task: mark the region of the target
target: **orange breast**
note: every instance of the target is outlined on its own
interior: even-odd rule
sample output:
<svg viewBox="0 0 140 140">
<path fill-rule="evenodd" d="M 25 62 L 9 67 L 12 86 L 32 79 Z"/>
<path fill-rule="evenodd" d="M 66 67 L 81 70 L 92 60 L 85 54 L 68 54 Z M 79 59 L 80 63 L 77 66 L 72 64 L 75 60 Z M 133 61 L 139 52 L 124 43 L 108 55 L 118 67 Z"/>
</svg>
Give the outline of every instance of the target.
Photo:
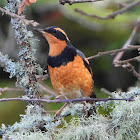
<svg viewBox="0 0 140 140">
<path fill-rule="evenodd" d="M 91 95 L 93 87 L 93 82 L 92 77 L 90 73 L 86 67 L 85 68 L 84 63 L 81 57 L 77 55 L 74 60 L 74 61 L 67 63 L 67 65 L 66 66 L 62 66 L 53 68 L 49 66 L 48 67 L 52 84 L 54 88 L 59 95 L 62 95 L 66 97 L 67 98 L 76 98 L 87 97 Z"/>
</svg>

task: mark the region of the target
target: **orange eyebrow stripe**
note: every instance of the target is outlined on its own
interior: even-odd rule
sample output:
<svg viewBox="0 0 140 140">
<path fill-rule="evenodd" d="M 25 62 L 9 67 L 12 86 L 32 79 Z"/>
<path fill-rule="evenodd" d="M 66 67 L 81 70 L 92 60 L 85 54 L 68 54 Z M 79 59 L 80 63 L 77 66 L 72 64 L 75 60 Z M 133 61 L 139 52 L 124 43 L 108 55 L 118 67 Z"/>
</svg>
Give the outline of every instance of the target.
<svg viewBox="0 0 140 140">
<path fill-rule="evenodd" d="M 57 30 L 61 32 L 66 36 L 67 40 L 69 40 L 69 39 L 66 34 L 63 30 L 59 28 L 54 28 Z"/>
</svg>

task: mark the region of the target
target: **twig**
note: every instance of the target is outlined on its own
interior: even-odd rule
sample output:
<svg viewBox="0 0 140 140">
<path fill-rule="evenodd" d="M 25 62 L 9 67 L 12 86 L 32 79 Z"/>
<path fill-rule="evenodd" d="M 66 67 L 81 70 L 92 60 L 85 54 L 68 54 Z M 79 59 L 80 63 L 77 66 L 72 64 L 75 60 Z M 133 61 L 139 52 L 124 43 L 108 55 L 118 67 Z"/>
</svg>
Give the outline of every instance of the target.
<svg viewBox="0 0 140 140">
<path fill-rule="evenodd" d="M 55 96 L 49 95 L 45 95 L 44 94 L 43 99 L 51 100 L 50 99 L 54 97 Z"/>
<path fill-rule="evenodd" d="M 100 90 L 105 93 L 111 96 L 112 97 L 114 97 L 111 92 L 104 88 L 101 88 Z"/>
<path fill-rule="evenodd" d="M 29 20 L 25 19 L 25 16 L 20 16 L 14 13 L 9 12 L 9 11 L 4 9 L 0 7 L 0 11 L 1 11 L 14 18 L 15 16 L 15 18 L 19 18 L 21 20 L 25 22 L 25 24 L 29 25 L 30 24 L 34 26 L 34 27 L 39 25 L 39 23 L 33 20 Z"/>
<path fill-rule="evenodd" d="M 117 3 L 117 7 L 120 8 L 126 7 L 128 5 L 125 3 Z"/>
<path fill-rule="evenodd" d="M 41 80 L 41 81 L 45 80 L 50 76 L 47 74 L 43 75 L 39 76 L 41 75 L 36 75 L 36 78 L 39 80 L 37 81 Z"/>
<path fill-rule="evenodd" d="M 9 101 L 13 101 L 17 100 L 22 101 L 32 101 L 39 102 L 54 103 L 70 103 L 74 102 L 89 101 L 93 101 L 97 102 L 104 101 L 104 102 L 112 100 L 117 101 L 134 101 L 133 96 L 129 98 L 117 98 L 119 99 L 115 98 L 105 98 L 107 99 L 98 98 L 100 99 L 96 98 L 89 98 L 75 99 L 69 99 L 57 100 L 53 100 L 39 99 L 33 99 L 19 98 L 6 98 L 0 99 L 0 102 Z"/>
<path fill-rule="evenodd" d="M 24 89 L 20 88 L 12 88 L 6 87 L 4 88 L 0 88 L 0 95 L 2 92 L 11 91 L 24 91 Z"/>
<path fill-rule="evenodd" d="M 98 16 L 94 14 L 92 15 L 93 14 L 89 14 L 83 11 L 76 8 L 75 11 L 76 12 L 82 15 L 95 18 L 103 20 L 114 19 L 117 15 L 121 14 L 120 15 L 122 14 L 133 7 L 138 5 L 140 2 L 140 0 L 136 0 L 138 1 L 135 1 L 127 5 L 121 9 L 114 12 L 104 17 Z"/>
<path fill-rule="evenodd" d="M 114 54 L 118 52 L 127 51 L 138 49 L 140 48 L 140 46 L 134 46 L 130 45 L 126 48 L 122 49 L 117 49 L 109 51 L 101 52 L 97 52 L 99 53 L 93 56 L 91 56 L 87 58 L 88 60 L 96 58 L 102 56 L 110 54 L 110 55 Z"/>
<path fill-rule="evenodd" d="M 140 76 L 136 71 L 134 67 L 134 66 L 129 63 L 125 63 L 127 64 L 122 64 L 122 67 L 126 69 L 130 72 L 133 73 L 134 76 L 137 77 L 138 80 L 140 80 Z"/>
<path fill-rule="evenodd" d="M 117 67 L 127 63 L 127 62 L 134 61 L 139 61 L 140 60 L 140 56 L 138 56 L 128 59 L 120 61 L 117 61 L 113 64 L 115 64 L 115 67 Z"/>
<path fill-rule="evenodd" d="M 45 92 L 53 96 L 54 97 L 58 96 L 57 95 L 53 90 L 46 85 L 45 86 L 42 82 L 41 84 L 39 84 L 40 89 Z"/>
<path fill-rule="evenodd" d="M 47 110 L 49 111 L 45 111 L 45 113 L 55 113 L 59 110 Z"/>
<path fill-rule="evenodd" d="M 134 76 L 137 77 L 138 80 L 140 80 L 140 74 L 137 72 L 136 71 L 133 65 L 128 62 L 133 61 L 139 61 L 140 60 L 140 56 L 136 56 L 138 57 L 134 57 L 126 60 L 121 61 L 117 61 L 114 63 L 115 67 L 122 67 L 126 69 L 130 72 L 133 73 Z"/>
<path fill-rule="evenodd" d="M 70 5 L 77 3 L 84 3 L 89 2 L 93 2 L 104 1 L 102 0 L 59 0 L 59 3 L 63 5 L 66 3 L 68 3 Z"/>
<path fill-rule="evenodd" d="M 132 41 L 132 40 L 134 37 L 137 31 L 140 24 L 140 21 L 138 20 L 134 28 L 133 29 L 133 30 L 130 36 L 126 42 L 123 46 L 122 48 L 127 48 L 128 44 L 129 46 L 130 44 Z M 120 60 L 122 57 L 124 53 L 125 52 L 119 52 L 115 57 L 113 61 L 113 63 L 114 63 Z"/>
<path fill-rule="evenodd" d="M 41 90 L 51 95 L 51 97 L 56 97 L 57 95 L 51 88 L 46 85 L 42 84 L 44 83 L 39 83 L 39 86 Z M 11 91 L 24 91 L 24 89 L 22 88 L 15 88 L 3 87 L 5 88 L 0 88 L 0 94 L 1 96 L 2 92 Z"/>
</svg>

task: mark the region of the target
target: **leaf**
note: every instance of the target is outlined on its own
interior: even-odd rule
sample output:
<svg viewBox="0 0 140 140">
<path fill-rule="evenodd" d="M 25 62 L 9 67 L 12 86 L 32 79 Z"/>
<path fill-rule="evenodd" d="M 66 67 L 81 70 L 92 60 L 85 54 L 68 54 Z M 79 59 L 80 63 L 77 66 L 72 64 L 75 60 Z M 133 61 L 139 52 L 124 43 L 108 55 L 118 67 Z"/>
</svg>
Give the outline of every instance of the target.
<svg viewBox="0 0 140 140">
<path fill-rule="evenodd" d="M 21 5 L 18 11 L 18 15 L 20 15 L 21 14 L 23 10 L 26 5 L 30 6 L 32 2 L 33 3 L 36 3 L 36 0 L 23 0 Z"/>
<path fill-rule="evenodd" d="M 30 3 L 36 3 L 36 0 L 29 0 Z"/>
</svg>

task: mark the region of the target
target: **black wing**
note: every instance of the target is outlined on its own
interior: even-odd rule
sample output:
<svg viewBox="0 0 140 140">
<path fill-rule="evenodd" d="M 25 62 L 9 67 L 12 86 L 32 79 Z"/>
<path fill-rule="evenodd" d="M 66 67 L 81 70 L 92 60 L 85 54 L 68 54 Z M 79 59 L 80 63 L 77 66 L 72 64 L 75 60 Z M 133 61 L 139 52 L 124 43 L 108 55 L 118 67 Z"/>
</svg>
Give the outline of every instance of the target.
<svg viewBox="0 0 140 140">
<path fill-rule="evenodd" d="M 83 59 L 85 67 L 86 67 L 92 76 L 93 76 L 91 66 L 90 68 L 89 62 L 86 58 L 83 52 L 77 49 L 77 54 Z"/>
</svg>

